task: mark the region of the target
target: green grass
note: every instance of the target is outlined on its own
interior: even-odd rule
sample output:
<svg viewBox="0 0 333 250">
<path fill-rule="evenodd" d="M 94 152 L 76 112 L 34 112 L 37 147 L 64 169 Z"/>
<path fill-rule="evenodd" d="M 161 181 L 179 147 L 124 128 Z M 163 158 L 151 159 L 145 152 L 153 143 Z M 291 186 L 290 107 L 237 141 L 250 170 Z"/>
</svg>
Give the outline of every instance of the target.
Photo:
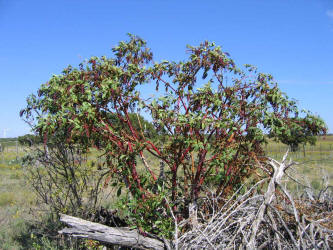
<svg viewBox="0 0 333 250">
<path fill-rule="evenodd" d="M 0 187 L 0 249 L 22 249 L 22 245 L 19 241 L 19 237 L 30 237 L 30 235 L 24 235 L 25 223 L 34 217 L 29 213 L 29 209 L 34 206 L 35 196 L 26 184 L 23 177 L 23 169 L 18 163 L 17 159 L 24 154 L 22 149 L 18 152 L 16 151 L 16 147 L 7 147 L 4 152 L 0 152 L 0 180 L 1 178 Z"/>
<path fill-rule="evenodd" d="M 0 195 L 0 207 L 7 206 L 8 206 L 14 203 L 15 201 L 15 197 L 14 197 L 12 192 L 2 192 Z"/>
</svg>

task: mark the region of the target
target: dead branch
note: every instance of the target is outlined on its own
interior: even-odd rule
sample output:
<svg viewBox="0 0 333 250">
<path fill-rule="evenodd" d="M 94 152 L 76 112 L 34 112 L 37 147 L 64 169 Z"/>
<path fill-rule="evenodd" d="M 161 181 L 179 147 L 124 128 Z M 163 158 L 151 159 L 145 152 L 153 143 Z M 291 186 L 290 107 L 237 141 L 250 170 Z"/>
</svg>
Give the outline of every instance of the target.
<svg viewBox="0 0 333 250">
<path fill-rule="evenodd" d="M 61 213 L 60 221 L 70 226 L 70 228 L 65 228 L 59 231 L 60 234 L 64 234 L 69 235 L 74 237 L 90 239 L 98 241 L 109 244 L 118 245 L 136 248 L 141 249 L 145 249 L 164 250 L 164 243 L 160 240 L 140 235 L 137 230 L 131 230 L 127 228 L 114 228 L 110 227 L 97 223 L 95 223 L 78 218 L 62 214 Z"/>
<path fill-rule="evenodd" d="M 325 201 L 302 199 L 295 200 L 287 189 L 281 185 L 284 176 L 287 169 L 295 163 L 287 162 L 288 151 L 284 156 L 282 161 L 280 162 L 270 158 L 261 169 L 271 169 L 266 173 L 270 173 L 270 177 L 261 180 L 253 186 L 243 195 L 239 193 L 224 203 L 216 213 L 214 209 L 212 214 L 201 218 L 201 222 L 198 226 L 180 236 L 178 240 L 180 248 L 185 249 L 332 249 L 333 245 L 333 237 L 332 224 L 329 218 L 333 218 L 332 203 L 332 195 L 325 189 L 326 194 L 320 193 L 320 196 L 325 197 Z M 266 189 L 259 188 L 264 181 L 268 181 Z M 213 200 L 209 200 L 209 206 L 215 206 L 210 203 L 218 202 Z"/>
</svg>

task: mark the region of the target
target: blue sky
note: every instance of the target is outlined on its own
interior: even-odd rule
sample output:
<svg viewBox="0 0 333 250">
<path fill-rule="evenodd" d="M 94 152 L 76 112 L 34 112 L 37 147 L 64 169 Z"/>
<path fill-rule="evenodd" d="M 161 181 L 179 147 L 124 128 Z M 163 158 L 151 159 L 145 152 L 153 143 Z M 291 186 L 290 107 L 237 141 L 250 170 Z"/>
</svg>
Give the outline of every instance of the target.
<svg viewBox="0 0 333 250">
<path fill-rule="evenodd" d="M 0 137 L 4 136 L 3 131 L 7 128 L 6 137 L 12 137 L 22 135 L 29 132 L 29 127 L 18 117 L 19 110 L 25 106 L 25 99 L 31 93 L 35 93 L 41 84 L 47 81 L 54 74 L 58 74 L 69 64 L 76 66 L 83 60 L 92 56 L 111 55 L 111 49 L 118 41 L 127 39 L 126 33 L 132 33 L 140 36 L 146 40 L 153 51 L 156 59 L 181 60 L 185 58 L 185 44 L 197 45 L 204 40 L 214 41 L 230 54 L 238 65 L 248 63 L 258 66 L 260 71 L 271 74 L 277 79 L 282 90 L 299 101 L 299 106 L 320 115 L 326 122 L 331 133 L 333 130 L 333 52 L 333 0 L 249 0 L 219 1 L 129 0 L 118 1 L 108 0 L 73 0 L 41 1 L 0 0 Z"/>
</svg>

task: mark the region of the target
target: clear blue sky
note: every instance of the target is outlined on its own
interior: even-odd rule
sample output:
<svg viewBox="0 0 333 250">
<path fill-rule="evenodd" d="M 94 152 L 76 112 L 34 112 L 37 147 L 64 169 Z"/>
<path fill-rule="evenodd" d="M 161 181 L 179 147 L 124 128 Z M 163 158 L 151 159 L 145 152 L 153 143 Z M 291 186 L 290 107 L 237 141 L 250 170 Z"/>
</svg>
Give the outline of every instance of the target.
<svg viewBox="0 0 333 250">
<path fill-rule="evenodd" d="M 25 99 L 31 93 L 36 92 L 40 85 L 45 82 L 54 74 L 58 74 L 69 64 L 76 66 L 83 60 L 91 56 L 111 55 L 111 49 L 118 41 L 127 39 L 126 33 L 133 33 L 147 40 L 157 59 L 179 60 L 185 58 L 185 44 L 197 45 L 204 40 L 214 41 L 230 54 L 237 64 L 249 63 L 258 66 L 260 71 L 272 74 L 279 82 L 282 90 L 299 101 L 300 107 L 308 109 L 319 115 L 327 122 L 330 132 L 333 132 L 333 0 L 254 0 L 214 1 L 136 0 L 124 0 L 120 1 L 106 0 L 58 0 L 54 1 L 36 0 L 25 1 L 15 0 L 0 0 L 0 137 L 3 137 L 3 130 L 8 128 L 7 137 L 23 135 L 29 131 L 28 126 L 18 117 L 19 110 L 25 106 Z"/>
</svg>

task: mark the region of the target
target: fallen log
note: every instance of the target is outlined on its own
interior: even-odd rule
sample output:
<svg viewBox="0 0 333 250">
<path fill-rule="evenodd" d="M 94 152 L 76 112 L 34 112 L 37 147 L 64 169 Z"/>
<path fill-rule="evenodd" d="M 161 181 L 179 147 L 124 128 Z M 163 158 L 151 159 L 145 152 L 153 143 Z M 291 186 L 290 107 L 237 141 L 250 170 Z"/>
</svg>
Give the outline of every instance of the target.
<svg viewBox="0 0 333 250">
<path fill-rule="evenodd" d="M 92 222 L 75 217 L 61 214 L 60 221 L 70 226 L 70 228 L 65 228 L 59 231 L 60 234 L 64 234 L 69 235 L 74 237 L 83 238 L 94 240 L 109 244 L 118 245 L 136 248 L 141 249 L 147 249 L 162 250 L 165 246 L 163 242 L 157 239 L 149 237 L 145 237 L 139 234 L 138 230 L 131 230 L 128 228 L 116 228 L 110 227 L 97 223 Z"/>
</svg>

